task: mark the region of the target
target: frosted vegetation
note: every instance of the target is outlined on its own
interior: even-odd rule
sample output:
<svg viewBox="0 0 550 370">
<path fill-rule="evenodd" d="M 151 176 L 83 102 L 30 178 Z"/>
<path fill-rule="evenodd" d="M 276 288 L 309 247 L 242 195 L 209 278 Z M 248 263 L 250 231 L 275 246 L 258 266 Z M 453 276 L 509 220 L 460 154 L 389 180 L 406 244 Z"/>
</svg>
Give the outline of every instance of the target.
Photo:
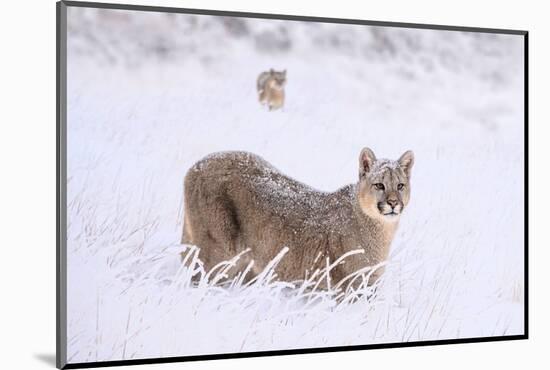
<svg viewBox="0 0 550 370">
<path fill-rule="evenodd" d="M 516 36 L 147 13 L 74 9 L 69 10 L 68 134 L 68 362 L 77 362 L 410 341 L 523 334 L 523 78 L 522 39 Z M 401 220 L 384 276 L 376 290 L 348 291 L 334 284 L 329 292 L 314 288 L 327 274 L 319 270 L 304 282 L 278 282 L 275 268 L 285 249 L 258 278 L 244 284 L 242 276 L 221 285 L 217 283 L 232 260 L 210 272 L 202 271 L 197 247 L 179 244 L 182 228 L 183 175 L 192 164 L 209 153 L 222 150 L 246 150 L 259 154 L 288 175 L 320 190 L 331 191 L 357 181 L 359 150 L 368 145 L 379 157 L 396 158 L 409 148 L 415 152 L 411 201 Z M 271 67 L 289 71 L 284 110 L 270 113 L 258 105 L 255 88 L 257 74 Z M 194 268 L 181 267 L 181 252 Z"/>
</svg>

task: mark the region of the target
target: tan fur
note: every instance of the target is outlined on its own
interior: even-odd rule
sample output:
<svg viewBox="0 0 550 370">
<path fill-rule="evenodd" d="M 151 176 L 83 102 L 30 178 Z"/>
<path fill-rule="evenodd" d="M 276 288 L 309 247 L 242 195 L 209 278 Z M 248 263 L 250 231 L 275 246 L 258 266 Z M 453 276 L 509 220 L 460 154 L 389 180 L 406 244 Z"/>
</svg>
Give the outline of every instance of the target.
<svg viewBox="0 0 550 370">
<path fill-rule="evenodd" d="M 279 109 L 284 106 L 285 98 L 285 94 L 284 87 L 286 83 L 286 70 L 279 72 L 272 69 L 266 72 L 262 72 L 258 77 L 257 82 L 257 88 L 260 103 L 267 105 L 270 111 L 274 109 Z"/>
<path fill-rule="evenodd" d="M 399 216 L 410 199 L 409 181 L 413 158 L 412 152 L 407 152 L 397 161 L 377 160 L 372 152 L 365 148 L 361 153 L 359 161 L 359 180 L 357 184 L 346 186 L 332 193 L 320 192 L 283 174 L 257 155 L 244 152 L 228 152 L 211 154 L 198 162 L 186 173 L 184 189 L 185 213 L 183 240 L 190 240 L 201 249 L 199 256 L 208 270 L 221 261 L 230 259 L 240 252 L 250 248 L 234 271 L 238 271 L 254 260 L 253 274 L 258 274 L 285 246 L 290 249 L 277 267 L 278 279 L 289 281 L 304 279 L 306 272 L 325 267 L 327 260 L 333 262 L 347 252 L 362 249 L 364 253 L 351 256 L 331 271 L 330 280 L 337 282 L 352 273 L 362 268 L 379 264 L 387 258 L 391 242 L 397 229 Z M 373 282 L 383 273 L 382 268 L 374 273 L 369 283 Z M 386 190 L 381 190 L 382 183 Z"/>
</svg>

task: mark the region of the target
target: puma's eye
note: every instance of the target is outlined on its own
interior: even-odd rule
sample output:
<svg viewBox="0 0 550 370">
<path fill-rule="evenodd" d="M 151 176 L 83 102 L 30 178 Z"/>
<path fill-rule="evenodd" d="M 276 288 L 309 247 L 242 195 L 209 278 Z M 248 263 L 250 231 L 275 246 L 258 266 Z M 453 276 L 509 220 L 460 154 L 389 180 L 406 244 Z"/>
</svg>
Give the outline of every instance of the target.
<svg viewBox="0 0 550 370">
<path fill-rule="evenodd" d="M 404 189 L 405 187 L 406 186 L 402 183 L 399 183 L 397 187 L 398 190 L 400 191 Z"/>
<path fill-rule="evenodd" d="M 384 190 L 385 188 L 385 186 L 381 183 L 377 183 L 373 185 L 377 190 Z"/>
</svg>

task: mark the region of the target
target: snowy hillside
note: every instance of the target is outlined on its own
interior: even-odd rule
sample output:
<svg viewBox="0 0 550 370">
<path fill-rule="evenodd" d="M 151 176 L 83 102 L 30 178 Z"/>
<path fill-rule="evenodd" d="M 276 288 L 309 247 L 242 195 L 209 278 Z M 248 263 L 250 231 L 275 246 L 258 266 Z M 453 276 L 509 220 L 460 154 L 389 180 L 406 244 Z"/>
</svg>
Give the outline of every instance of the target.
<svg viewBox="0 0 550 370">
<path fill-rule="evenodd" d="M 517 36 L 260 20 L 69 8 L 68 71 L 68 357 L 69 363 L 139 358 L 473 337 L 523 334 L 523 39 Z M 180 264 L 182 221 L 183 177 L 188 167 L 207 154 L 223 150 L 246 150 L 260 155 L 285 173 L 320 190 L 331 191 L 357 180 L 359 150 L 368 145 L 378 156 L 395 159 L 409 148 L 415 152 L 411 201 L 403 215 L 376 301 L 340 302 L 329 292 L 318 292 L 308 299 L 299 288 L 291 289 L 268 273 L 253 284 L 225 289 L 210 285 L 190 286 L 190 275 Z M 255 88 L 257 74 L 271 67 L 288 71 L 285 109 L 269 112 L 258 104 Z"/>
</svg>

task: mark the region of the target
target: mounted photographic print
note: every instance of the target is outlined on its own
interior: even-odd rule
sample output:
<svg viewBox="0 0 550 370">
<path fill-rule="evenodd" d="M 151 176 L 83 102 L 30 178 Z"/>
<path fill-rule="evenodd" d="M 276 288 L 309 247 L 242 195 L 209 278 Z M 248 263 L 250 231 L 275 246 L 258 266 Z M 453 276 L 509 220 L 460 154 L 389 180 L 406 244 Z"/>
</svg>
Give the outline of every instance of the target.
<svg viewBox="0 0 550 370">
<path fill-rule="evenodd" d="M 288 354 L 527 338 L 527 31 L 485 29 L 93 3 L 63 2 L 58 4 L 58 367 L 64 368 Z"/>
</svg>

